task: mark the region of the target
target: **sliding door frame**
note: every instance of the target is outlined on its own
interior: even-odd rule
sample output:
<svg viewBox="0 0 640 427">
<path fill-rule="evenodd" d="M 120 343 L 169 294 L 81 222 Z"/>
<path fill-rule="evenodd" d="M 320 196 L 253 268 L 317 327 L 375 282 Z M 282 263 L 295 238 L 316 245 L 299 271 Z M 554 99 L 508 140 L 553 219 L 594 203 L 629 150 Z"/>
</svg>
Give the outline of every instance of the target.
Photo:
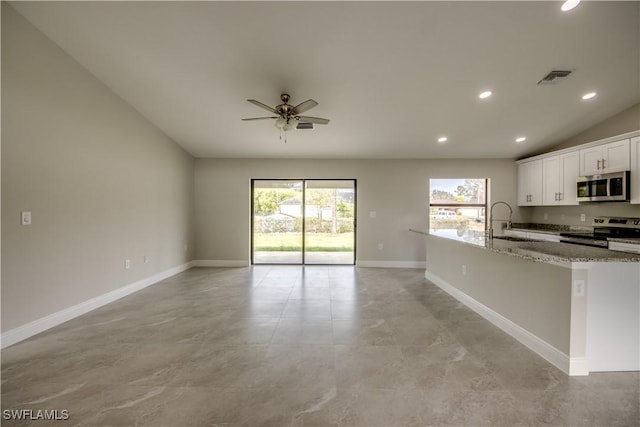
<svg viewBox="0 0 640 427">
<path fill-rule="evenodd" d="M 251 225 L 250 232 L 250 259 L 251 265 L 255 265 L 254 254 L 254 199 L 255 181 L 262 181 L 298 182 L 302 182 L 302 232 L 302 258 L 301 263 L 290 264 L 272 263 L 260 263 L 256 265 L 356 265 L 357 235 L 357 179 L 351 178 L 340 179 L 336 178 L 327 179 L 317 178 L 294 179 L 284 178 L 273 179 L 263 178 L 251 178 L 251 195 L 250 207 L 251 211 L 250 218 Z M 353 225 L 354 229 L 353 238 L 353 261 L 349 264 L 306 264 L 305 260 L 306 244 L 305 240 L 306 236 L 306 181 L 352 181 L 354 194 L 354 212 Z"/>
</svg>

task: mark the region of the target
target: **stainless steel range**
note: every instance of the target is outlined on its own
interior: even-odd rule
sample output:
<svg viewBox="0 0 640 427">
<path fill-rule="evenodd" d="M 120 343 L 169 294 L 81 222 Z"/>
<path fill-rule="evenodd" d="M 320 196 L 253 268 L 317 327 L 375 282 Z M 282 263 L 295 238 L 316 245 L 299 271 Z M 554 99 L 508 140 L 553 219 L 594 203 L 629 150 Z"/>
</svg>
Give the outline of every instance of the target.
<svg viewBox="0 0 640 427">
<path fill-rule="evenodd" d="M 608 248 L 608 238 L 640 238 L 640 218 L 601 217 L 596 217 L 592 223 L 593 229 L 593 233 L 560 233 L 561 242 Z"/>
</svg>

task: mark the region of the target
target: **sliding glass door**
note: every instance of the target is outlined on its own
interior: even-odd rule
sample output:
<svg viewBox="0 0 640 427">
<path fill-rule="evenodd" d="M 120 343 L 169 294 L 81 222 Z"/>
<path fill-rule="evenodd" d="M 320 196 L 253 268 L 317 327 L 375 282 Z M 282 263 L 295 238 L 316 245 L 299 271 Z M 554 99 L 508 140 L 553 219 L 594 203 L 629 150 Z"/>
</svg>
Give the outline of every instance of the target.
<svg viewBox="0 0 640 427">
<path fill-rule="evenodd" d="M 253 213 L 252 236 L 252 262 L 258 264 L 303 264 L 303 223 L 303 180 L 252 180 L 252 205 Z"/>
<path fill-rule="evenodd" d="M 304 260 L 306 264 L 354 264 L 355 258 L 355 180 L 305 180 Z"/>
<path fill-rule="evenodd" d="M 356 184 L 355 180 L 252 180 L 252 263 L 257 264 L 355 264 L 355 234 Z"/>
</svg>

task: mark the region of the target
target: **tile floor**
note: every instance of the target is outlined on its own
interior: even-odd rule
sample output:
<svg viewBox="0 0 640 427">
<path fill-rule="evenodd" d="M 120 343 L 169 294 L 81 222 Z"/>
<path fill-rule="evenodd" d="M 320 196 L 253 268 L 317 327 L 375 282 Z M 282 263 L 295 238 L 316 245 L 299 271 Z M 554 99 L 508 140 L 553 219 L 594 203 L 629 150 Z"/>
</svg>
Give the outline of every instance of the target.
<svg viewBox="0 0 640 427">
<path fill-rule="evenodd" d="M 422 270 L 340 267 L 258 266 L 232 269 L 195 268 L 2 351 L 2 409 L 25 409 L 68 410 L 69 421 L 2 421 L 2 425 L 119 426 L 474 426 L 640 426 L 640 373 L 609 373 L 570 378 L 425 280 Z"/>
</svg>

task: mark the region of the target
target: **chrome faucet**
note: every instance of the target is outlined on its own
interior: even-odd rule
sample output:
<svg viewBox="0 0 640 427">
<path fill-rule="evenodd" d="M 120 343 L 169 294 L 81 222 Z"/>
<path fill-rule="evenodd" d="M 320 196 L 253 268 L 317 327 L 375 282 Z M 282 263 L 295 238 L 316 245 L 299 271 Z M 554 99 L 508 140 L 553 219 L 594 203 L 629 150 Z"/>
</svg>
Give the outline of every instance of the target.
<svg viewBox="0 0 640 427">
<path fill-rule="evenodd" d="M 489 226 L 488 233 L 488 238 L 493 240 L 493 221 L 497 220 L 502 221 L 507 221 L 507 229 L 511 229 L 512 225 L 512 217 L 513 211 L 511 207 L 507 202 L 501 201 L 497 201 L 492 204 L 490 208 Z M 509 209 L 509 219 L 493 219 L 493 208 L 498 204 L 502 204 L 506 205 Z"/>
</svg>

